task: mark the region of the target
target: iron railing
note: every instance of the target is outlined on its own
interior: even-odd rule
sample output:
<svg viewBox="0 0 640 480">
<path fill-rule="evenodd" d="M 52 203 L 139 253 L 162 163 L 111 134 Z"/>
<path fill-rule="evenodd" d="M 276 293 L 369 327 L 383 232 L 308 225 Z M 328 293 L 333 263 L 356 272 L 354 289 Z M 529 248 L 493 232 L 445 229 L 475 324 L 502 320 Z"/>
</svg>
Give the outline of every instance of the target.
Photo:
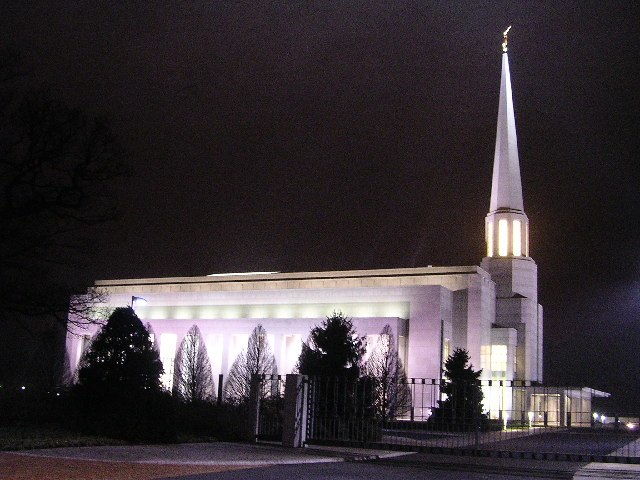
<svg viewBox="0 0 640 480">
<path fill-rule="evenodd" d="M 354 445 L 434 451 L 468 450 L 480 454 L 516 453 L 531 456 L 563 456 L 570 458 L 596 456 L 640 462 L 640 429 L 638 416 L 594 415 L 591 400 L 600 393 L 590 389 L 541 386 L 534 383 L 521 381 L 489 380 L 445 386 L 441 380 L 411 378 L 403 382 L 368 377 L 349 380 L 344 378 L 312 377 L 309 381 L 308 396 L 307 443 L 347 443 Z"/>
</svg>

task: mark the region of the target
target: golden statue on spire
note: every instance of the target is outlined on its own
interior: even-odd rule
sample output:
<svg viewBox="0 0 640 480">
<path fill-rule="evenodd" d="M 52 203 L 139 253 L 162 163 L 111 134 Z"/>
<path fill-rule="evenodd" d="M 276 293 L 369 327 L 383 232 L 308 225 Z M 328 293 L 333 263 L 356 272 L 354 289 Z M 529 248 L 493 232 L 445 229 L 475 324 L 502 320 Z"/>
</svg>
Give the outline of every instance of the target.
<svg viewBox="0 0 640 480">
<path fill-rule="evenodd" d="M 507 51 L 507 46 L 508 40 L 507 35 L 511 28 L 511 24 L 503 33 L 503 37 L 502 48 L 503 53 L 506 53 Z"/>
</svg>

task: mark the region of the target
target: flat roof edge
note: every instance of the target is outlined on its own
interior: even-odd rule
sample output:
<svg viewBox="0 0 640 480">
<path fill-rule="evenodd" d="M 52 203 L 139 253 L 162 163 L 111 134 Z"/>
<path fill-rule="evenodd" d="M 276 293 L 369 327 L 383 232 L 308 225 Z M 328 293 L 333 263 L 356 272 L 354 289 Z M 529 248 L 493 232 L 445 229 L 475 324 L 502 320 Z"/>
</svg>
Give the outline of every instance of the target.
<svg viewBox="0 0 640 480">
<path fill-rule="evenodd" d="M 402 277 L 440 275 L 460 275 L 479 274 L 489 277 L 488 273 L 478 266 L 455 266 L 453 267 L 430 267 L 387 269 L 330 271 L 256 274 L 236 274 L 209 276 L 185 277 L 165 277 L 130 279 L 96 280 L 93 286 L 100 287 L 135 285 L 181 284 L 204 283 L 220 283 L 257 282 L 291 280 L 338 279 L 347 278 Z"/>
</svg>

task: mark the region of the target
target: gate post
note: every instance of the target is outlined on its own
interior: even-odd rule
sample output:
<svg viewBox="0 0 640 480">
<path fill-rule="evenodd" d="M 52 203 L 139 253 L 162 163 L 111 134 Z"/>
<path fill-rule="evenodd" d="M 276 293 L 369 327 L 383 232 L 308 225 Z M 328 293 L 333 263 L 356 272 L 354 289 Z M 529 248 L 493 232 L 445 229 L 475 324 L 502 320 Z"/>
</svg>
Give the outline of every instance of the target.
<svg viewBox="0 0 640 480">
<path fill-rule="evenodd" d="M 282 445 L 285 447 L 290 447 L 294 448 L 303 447 L 306 441 L 307 427 L 307 415 L 308 403 L 307 399 L 308 381 L 308 377 L 301 375 L 291 374 L 287 374 L 286 378 L 284 402 Z"/>
</svg>

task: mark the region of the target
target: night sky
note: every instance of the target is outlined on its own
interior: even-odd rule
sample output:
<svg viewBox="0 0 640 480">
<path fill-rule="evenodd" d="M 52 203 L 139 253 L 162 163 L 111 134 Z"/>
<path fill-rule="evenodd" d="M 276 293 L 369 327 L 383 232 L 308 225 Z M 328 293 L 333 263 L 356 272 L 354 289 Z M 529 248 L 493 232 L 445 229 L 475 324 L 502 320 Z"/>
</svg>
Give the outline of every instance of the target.
<svg viewBox="0 0 640 480">
<path fill-rule="evenodd" d="M 48 83 L 68 103 L 107 117 L 126 151 L 135 174 L 116 185 L 124 212 L 118 221 L 95 231 L 100 252 L 76 274 L 89 285 L 96 279 L 205 275 L 213 272 L 296 271 L 479 264 L 485 252 L 484 221 L 489 205 L 500 77 L 501 33 L 510 23 L 509 51 L 526 214 L 530 217 L 531 255 L 539 266 L 539 299 L 545 309 L 545 383 L 584 385 L 612 392 L 624 409 L 640 411 L 640 236 L 638 127 L 640 62 L 639 10 L 632 2 L 380 2 L 343 0 L 334 2 L 76 2 L 3 2 L 0 11 L 2 44 L 17 49 L 34 82 Z"/>
</svg>

